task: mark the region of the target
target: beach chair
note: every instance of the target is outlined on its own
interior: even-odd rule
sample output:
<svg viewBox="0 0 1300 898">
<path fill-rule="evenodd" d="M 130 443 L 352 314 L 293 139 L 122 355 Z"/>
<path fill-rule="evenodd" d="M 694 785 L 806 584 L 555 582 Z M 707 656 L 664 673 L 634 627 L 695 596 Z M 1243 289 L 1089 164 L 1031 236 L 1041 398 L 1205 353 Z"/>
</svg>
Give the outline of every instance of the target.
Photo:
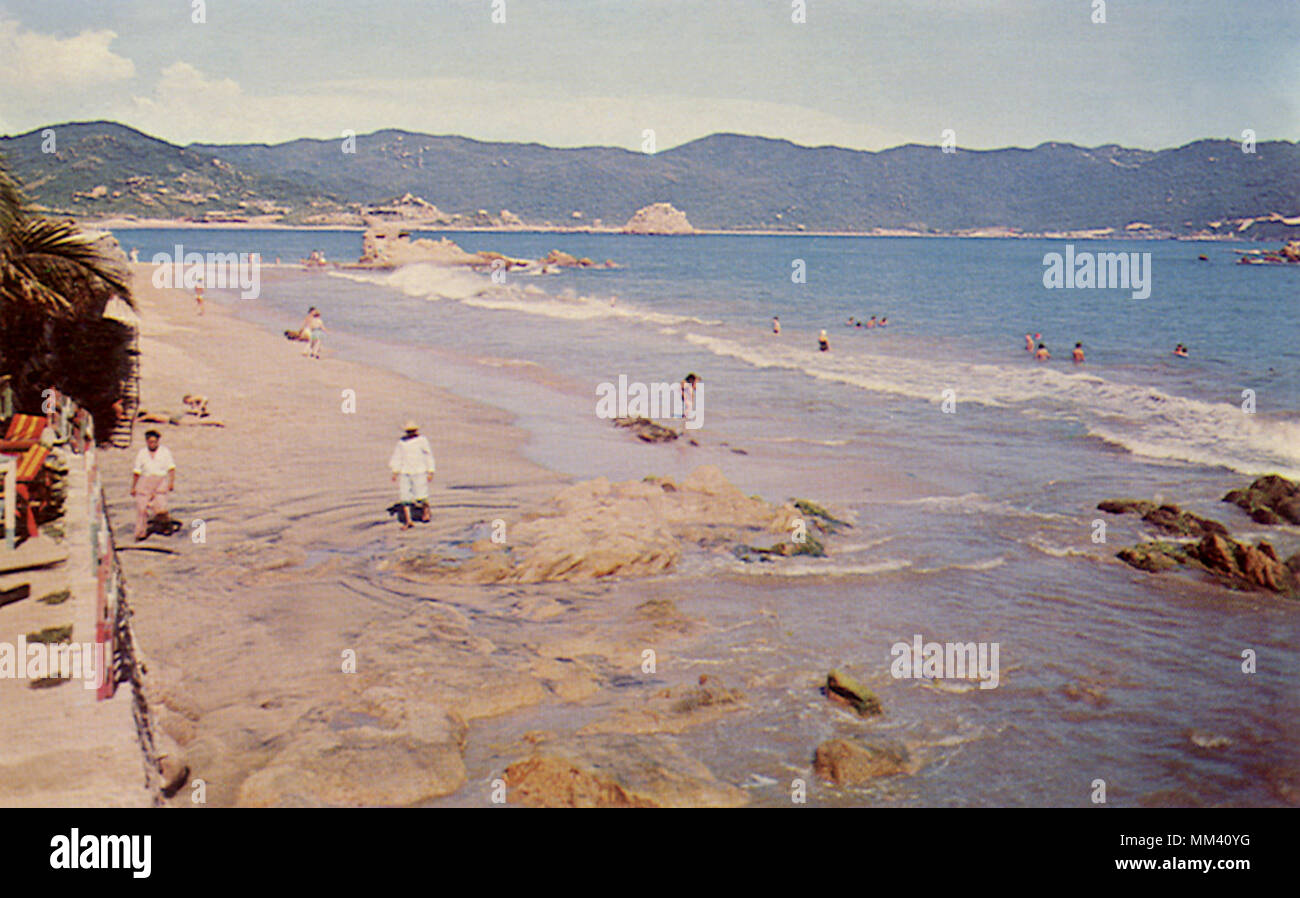
<svg viewBox="0 0 1300 898">
<path fill-rule="evenodd" d="M 14 454 L 28 451 L 39 442 L 47 423 L 46 417 L 21 414 L 15 414 L 10 420 L 4 437 L 0 442 L 0 452 Z"/>
<path fill-rule="evenodd" d="M 49 500 L 48 483 L 44 470 L 45 461 L 49 453 L 49 448 L 42 445 L 34 445 L 18 459 L 16 479 L 16 486 L 19 510 L 25 509 L 25 518 L 27 535 L 30 539 L 39 533 L 35 514 L 36 509 L 44 506 Z"/>
</svg>

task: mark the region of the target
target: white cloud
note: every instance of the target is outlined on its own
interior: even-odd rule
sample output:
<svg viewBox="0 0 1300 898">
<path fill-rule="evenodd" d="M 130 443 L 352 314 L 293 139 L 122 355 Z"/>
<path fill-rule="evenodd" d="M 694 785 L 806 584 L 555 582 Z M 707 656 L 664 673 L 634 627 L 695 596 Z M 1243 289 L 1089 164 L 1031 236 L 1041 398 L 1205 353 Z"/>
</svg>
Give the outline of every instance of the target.
<svg viewBox="0 0 1300 898">
<path fill-rule="evenodd" d="M 458 134 L 482 140 L 531 141 L 560 146 L 609 145 L 640 149 L 644 129 L 654 129 L 657 147 L 662 150 L 719 131 L 783 136 L 797 141 L 877 148 L 899 142 L 899 134 L 873 129 L 816 110 L 789 104 L 662 95 L 645 97 L 572 96 L 553 86 L 454 78 L 391 80 L 383 79 L 347 80 L 319 83 L 308 92 L 251 95 L 230 78 L 210 78 L 188 63 L 177 62 L 164 69 L 151 95 L 135 97 L 112 116 L 153 135 L 177 142 L 275 142 L 303 137 L 340 138 L 345 129 L 361 134 L 388 127 L 439 134 Z"/>
<path fill-rule="evenodd" d="M 75 88 L 85 88 L 131 78 L 135 73 L 134 62 L 113 52 L 109 46 L 118 36 L 112 30 L 86 31 L 67 39 L 27 30 L 14 20 L 0 20 L 0 88 L 6 95 L 7 102 L 16 103 L 25 98 L 43 98 Z"/>
</svg>

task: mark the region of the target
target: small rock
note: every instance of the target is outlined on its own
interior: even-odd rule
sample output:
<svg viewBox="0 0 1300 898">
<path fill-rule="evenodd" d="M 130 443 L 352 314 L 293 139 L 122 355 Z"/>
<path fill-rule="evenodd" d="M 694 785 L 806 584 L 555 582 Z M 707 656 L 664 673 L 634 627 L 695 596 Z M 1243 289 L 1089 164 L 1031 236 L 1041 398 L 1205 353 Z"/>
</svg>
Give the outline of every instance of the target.
<svg viewBox="0 0 1300 898">
<path fill-rule="evenodd" d="M 883 708 L 877 697 L 868 689 L 846 674 L 836 669 L 828 674 L 825 690 L 829 699 L 850 705 L 860 716 L 867 717 L 883 714 Z"/>
</svg>

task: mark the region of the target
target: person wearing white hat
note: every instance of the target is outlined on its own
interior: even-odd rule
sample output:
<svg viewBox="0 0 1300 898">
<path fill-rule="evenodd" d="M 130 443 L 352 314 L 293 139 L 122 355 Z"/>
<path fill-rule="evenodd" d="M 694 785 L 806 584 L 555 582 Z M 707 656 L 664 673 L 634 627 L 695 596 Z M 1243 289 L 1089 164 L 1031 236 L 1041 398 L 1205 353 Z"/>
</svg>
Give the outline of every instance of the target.
<svg viewBox="0 0 1300 898">
<path fill-rule="evenodd" d="M 417 422 L 408 419 L 403 428 L 404 434 L 397 444 L 390 458 L 389 466 L 392 473 L 393 481 L 399 485 L 399 498 L 403 530 L 412 528 L 410 509 L 412 504 L 418 504 L 422 507 L 421 518 L 424 522 L 430 521 L 429 494 L 429 485 L 435 473 L 435 462 L 433 452 L 427 439 L 420 435 Z"/>
</svg>

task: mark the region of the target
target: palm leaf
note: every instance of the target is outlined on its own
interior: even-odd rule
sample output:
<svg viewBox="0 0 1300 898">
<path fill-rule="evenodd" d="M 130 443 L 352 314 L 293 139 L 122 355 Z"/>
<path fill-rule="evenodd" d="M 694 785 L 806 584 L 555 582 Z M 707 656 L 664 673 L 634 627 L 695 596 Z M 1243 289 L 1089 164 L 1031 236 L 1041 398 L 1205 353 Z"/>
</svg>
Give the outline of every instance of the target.
<svg viewBox="0 0 1300 898">
<path fill-rule="evenodd" d="M 38 307 L 57 317 L 79 314 L 102 314 L 103 307 L 114 294 L 133 306 L 128 273 L 96 247 L 75 224 L 36 217 L 20 217 L 9 229 L 0 249 L 0 300 Z"/>
</svg>

